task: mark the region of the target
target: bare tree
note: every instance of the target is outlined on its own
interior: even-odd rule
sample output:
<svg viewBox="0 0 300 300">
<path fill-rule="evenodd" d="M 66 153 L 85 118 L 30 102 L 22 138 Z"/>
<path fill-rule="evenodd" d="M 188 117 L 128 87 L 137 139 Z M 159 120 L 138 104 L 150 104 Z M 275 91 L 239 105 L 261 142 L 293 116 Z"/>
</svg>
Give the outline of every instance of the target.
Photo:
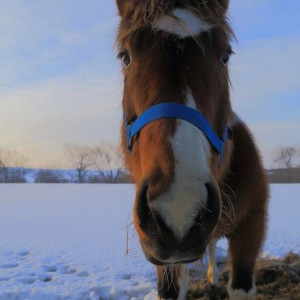
<svg viewBox="0 0 300 300">
<path fill-rule="evenodd" d="M 0 148 L 0 182 L 3 183 L 22 183 L 26 182 L 26 181 L 25 177 L 28 172 L 28 170 L 27 169 L 23 167 L 26 160 L 25 158 L 16 151 L 10 150 L 4 148 Z"/>
<path fill-rule="evenodd" d="M 64 177 L 64 172 L 60 170 L 50 169 L 41 169 L 36 173 L 35 178 L 35 183 L 66 183 L 67 181 Z"/>
<path fill-rule="evenodd" d="M 117 146 L 109 144 L 102 144 L 98 146 L 97 146 L 93 149 L 94 161 L 94 166 L 99 173 L 100 180 L 101 179 L 102 179 L 106 182 L 113 183 L 120 173 L 120 169 L 122 165 L 122 162 L 120 153 Z"/>
<path fill-rule="evenodd" d="M 285 177 L 285 181 L 289 183 L 293 181 L 293 177 L 292 172 L 293 174 L 293 168 L 295 165 L 295 161 L 297 157 L 298 153 L 297 149 L 293 147 L 282 147 L 277 150 L 275 157 L 273 161 L 275 163 L 280 167 L 286 169 L 281 171 L 283 171 L 283 176 Z"/>
<path fill-rule="evenodd" d="M 282 167 L 288 169 L 292 168 L 294 165 L 294 160 L 295 160 L 298 153 L 297 149 L 293 147 L 282 147 L 278 149 L 275 155 L 275 157 L 273 161 L 275 163 L 280 167 Z"/>
<path fill-rule="evenodd" d="M 76 181 L 79 183 L 84 183 L 85 181 L 86 173 L 88 168 L 92 166 L 93 166 L 94 162 L 93 150 L 91 147 L 87 146 L 75 145 L 68 144 L 66 145 L 65 146 L 65 155 L 71 166 L 73 168 L 76 170 Z"/>
</svg>

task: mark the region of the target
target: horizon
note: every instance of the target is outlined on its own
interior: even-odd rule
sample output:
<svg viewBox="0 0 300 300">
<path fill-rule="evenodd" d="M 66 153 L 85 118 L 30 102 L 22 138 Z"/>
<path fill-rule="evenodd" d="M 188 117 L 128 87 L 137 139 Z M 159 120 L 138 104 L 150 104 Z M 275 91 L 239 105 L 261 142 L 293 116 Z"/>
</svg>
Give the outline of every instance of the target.
<svg viewBox="0 0 300 300">
<path fill-rule="evenodd" d="M 17 151 L 29 159 L 27 165 L 34 168 L 52 166 L 64 168 L 63 154 L 64 144 L 96 145 L 102 143 L 118 144 L 120 136 L 119 132 L 122 118 L 121 102 L 122 94 L 122 74 L 114 44 L 118 22 L 117 9 L 114 2 L 90 0 L 83 2 L 76 0 L 54 1 L 43 3 L 32 0 L 27 1 L 14 0 L 0 3 L 0 124 L 1 148 Z M 231 97 L 233 108 L 249 127 L 255 138 L 263 158 L 265 168 L 269 169 L 274 166 L 273 161 L 275 150 L 281 146 L 292 146 L 300 149 L 300 81 L 300 24 L 298 14 L 300 7 L 300 2 L 289 3 L 282 8 L 282 0 L 268 0 L 263 3 L 257 0 L 232 0 L 229 9 L 230 20 L 238 42 L 232 44 L 235 54 L 230 63 L 231 85 Z"/>
</svg>

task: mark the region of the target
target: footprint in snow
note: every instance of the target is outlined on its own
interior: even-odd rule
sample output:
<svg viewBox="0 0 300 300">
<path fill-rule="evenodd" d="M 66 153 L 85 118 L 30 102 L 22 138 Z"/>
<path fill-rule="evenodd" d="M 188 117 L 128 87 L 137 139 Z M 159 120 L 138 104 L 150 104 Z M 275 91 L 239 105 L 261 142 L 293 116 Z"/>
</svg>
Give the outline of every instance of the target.
<svg viewBox="0 0 300 300">
<path fill-rule="evenodd" d="M 46 274 L 41 274 L 37 276 L 35 273 L 32 277 L 28 276 L 19 278 L 18 281 L 24 284 L 26 284 L 30 285 L 37 281 L 40 281 L 46 283 L 52 281 L 53 277 Z"/>
<path fill-rule="evenodd" d="M 131 277 L 131 274 L 123 274 L 122 277 L 122 279 L 127 280 L 131 279 L 132 275 Z"/>
<path fill-rule="evenodd" d="M 18 252 L 17 255 L 20 256 L 25 257 L 29 255 L 30 253 L 31 252 L 26 250 L 22 250 Z"/>
<path fill-rule="evenodd" d="M 56 266 L 52 266 L 51 265 L 47 266 L 44 266 L 44 270 L 47 272 L 51 272 L 52 273 L 57 271 L 58 270 Z"/>
<path fill-rule="evenodd" d="M 25 284 L 29 284 L 29 285 L 35 282 L 36 280 L 35 278 L 25 277 L 18 279 L 18 281 Z"/>
<path fill-rule="evenodd" d="M 79 277 L 87 277 L 89 276 L 89 272 L 81 270 L 79 270 L 74 267 L 73 267 L 66 265 L 44 265 L 43 268 L 45 272 L 49 273 L 53 273 L 57 272 L 58 274 L 67 275 L 71 275 L 73 274 Z M 130 279 L 129 277 L 128 279 Z"/>
<path fill-rule="evenodd" d="M 58 272 L 60 274 L 73 274 L 77 272 L 77 270 L 76 268 L 65 265 L 60 266 L 58 265 L 44 265 L 43 268 L 45 272 L 51 273 Z"/>
<path fill-rule="evenodd" d="M 47 282 L 53 281 L 52 280 L 52 276 L 44 275 L 40 275 L 39 278 L 39 280 L 46 283 Z"/>
<path fill-rule="evenodd" d="M 19 266 L 19 264 L 15 263 L 8 263 L 0 265 L 0 268 L 7 269 L 15 268 Z"/>
<path fill-rule="evenodd" d="M 89 275 L 90 274 L 86 271 L 80 271 L 75 274 L 79 277 L 88 277 Z"/>
<path fill-rule="evenodd" d="M 76 268 L 71 267 L 67 266 L 63 267 L 62 266 L 61 270 L 58 271 L 62 274 L 73 274 L 77 272 Z"/>
</svg>

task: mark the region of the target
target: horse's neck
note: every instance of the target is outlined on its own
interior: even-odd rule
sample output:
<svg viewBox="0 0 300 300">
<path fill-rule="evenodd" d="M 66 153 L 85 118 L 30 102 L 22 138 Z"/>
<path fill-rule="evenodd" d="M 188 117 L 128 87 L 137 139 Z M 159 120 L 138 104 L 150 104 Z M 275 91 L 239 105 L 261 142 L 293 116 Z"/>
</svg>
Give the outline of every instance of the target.
<svg viewBox="0 0 300 300">
<path fill-rule="evenodd" d="M 230 128 L 234 127 L 236 124 L 241 123 L 242 123 L 242 121 L 240 117 L 233 111 L 231 111 L 231 113 L 229 117 L 228 124 Z"/>
</svg>

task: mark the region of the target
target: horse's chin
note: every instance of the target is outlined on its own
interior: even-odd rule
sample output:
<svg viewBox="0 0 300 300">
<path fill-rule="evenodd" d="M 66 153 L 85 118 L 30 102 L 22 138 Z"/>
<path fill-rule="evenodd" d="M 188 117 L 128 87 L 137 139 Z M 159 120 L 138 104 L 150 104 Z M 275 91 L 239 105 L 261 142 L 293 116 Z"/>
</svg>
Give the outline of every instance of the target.
<svg viewBox="0 0 300 300">
<path fill-rule="evenodd" d="M 155 257 L 147 250 L 145 246 L 141 243 L 141 246 L 144 254 L 147 260 L 151 263 L 157 266 L 161 266 L 179 264 L 184 264 L 191 263 L 195 261 L 196 261 L 202 257 L 202 255 L 197 257 L 190 258 L 186 258 L 175 260 L 177 259 L 172 260 L 172 259 L 165 260 L 161 260 Z"/>
</svg>

